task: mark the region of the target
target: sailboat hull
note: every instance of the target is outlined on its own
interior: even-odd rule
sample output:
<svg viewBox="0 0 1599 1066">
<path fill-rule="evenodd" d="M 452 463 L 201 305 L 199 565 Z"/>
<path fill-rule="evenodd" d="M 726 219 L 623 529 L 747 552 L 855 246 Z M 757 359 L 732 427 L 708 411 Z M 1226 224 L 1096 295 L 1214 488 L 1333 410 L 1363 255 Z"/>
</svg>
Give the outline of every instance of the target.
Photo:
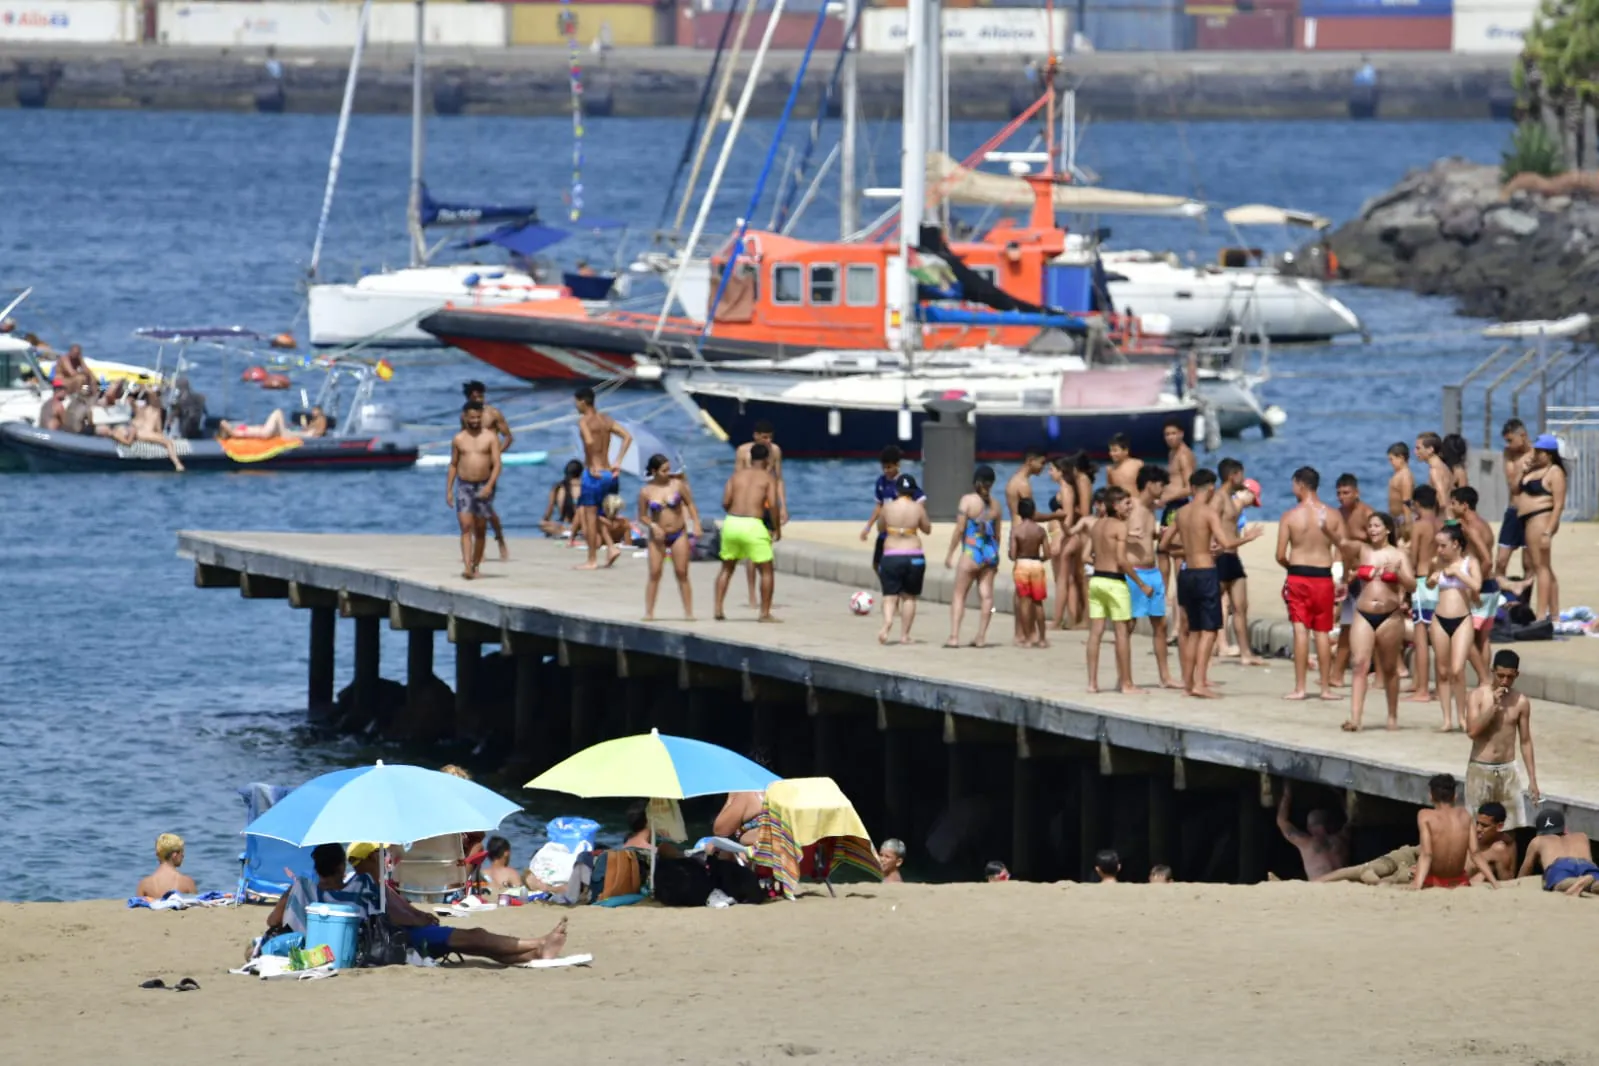
<svg viewBox="0 0 1599 1066">
<path fill-rule="evenodd" d="M 709 393 L 694 393 L 692 400 L 734 440 L 750 440 L 757 422 L 770 422 L 786 457 L 800 459 L 876 459 L 886 444 L 898 444 L 908 457 L 921 458 L 922 428 L 927 416 L 920 410 L 911 409 L 909 438 L 899 438 L 899 409 L 842 408 Z M 1053 454 L 1081 450 L 1098 457 L 1105 454 L 1110 437 L 1121 432 L 1129 437 L 1133 454 L 1141 456 L 1165 456 L 1164 423 L 1175 416 L 1193 418 L 1195 408 L 1166 406 L 1138 411 L 1116 410 L 981 414 L 976 417 L 976 458 L 980 461 L 1004 461 L 1020 459 L 1028 448 L 1041 446 Z"/>
</svg>

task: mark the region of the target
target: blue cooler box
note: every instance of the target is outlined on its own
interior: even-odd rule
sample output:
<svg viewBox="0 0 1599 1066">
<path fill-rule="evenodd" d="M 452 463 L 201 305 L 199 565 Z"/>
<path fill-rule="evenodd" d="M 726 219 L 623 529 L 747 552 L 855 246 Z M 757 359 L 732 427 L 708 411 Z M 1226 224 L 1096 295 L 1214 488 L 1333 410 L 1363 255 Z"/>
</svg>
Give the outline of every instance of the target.
<svg viewBox="0 0 1599 1066">
<path fill-rule="evenodd" d="M 334 903 L 314 903 L 307 906 L 307 924 L 304 943 L 307 949 L 326 944 L 333 949 L 335 969 L 354 968 L 358 932 L 361 922 L 361 910 L 354 905 Z"/>
</svg>

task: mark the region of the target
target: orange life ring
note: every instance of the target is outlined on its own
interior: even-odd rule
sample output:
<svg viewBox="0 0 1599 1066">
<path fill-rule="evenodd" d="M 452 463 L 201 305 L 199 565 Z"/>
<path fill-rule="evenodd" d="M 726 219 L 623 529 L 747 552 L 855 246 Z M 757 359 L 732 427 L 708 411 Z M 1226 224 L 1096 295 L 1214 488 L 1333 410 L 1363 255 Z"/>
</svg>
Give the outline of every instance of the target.
<svg viewBox="0 0 1599 1066">
<path fill-rule="evenodd" d="M 291 387 L 291 382 L 289 376 L 274 373 L 265 375 L 260 381 L 260 385 L 263 389 L 274 390 L 285 390 Z"/>
</svg>

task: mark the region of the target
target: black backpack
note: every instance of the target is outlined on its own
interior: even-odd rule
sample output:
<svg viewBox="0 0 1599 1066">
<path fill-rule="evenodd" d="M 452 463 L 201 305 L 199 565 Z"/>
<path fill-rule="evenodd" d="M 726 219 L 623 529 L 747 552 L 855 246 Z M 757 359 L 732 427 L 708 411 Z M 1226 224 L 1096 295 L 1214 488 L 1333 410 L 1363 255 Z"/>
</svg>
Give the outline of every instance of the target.
<svg viewBox="0 0 1599 1066">
<path fill-rule="evenodd" d="M 396 926 L 383 914 L 372 914 L 362 924 L 357 934 L 356 967 L 362 968 L 405 964 L 409 947 L 409 937 L 403 930 Z"/>
<path fill-rule="evenodd" d="M 654 898 L 664 906 L 700 907 L 705 905 L 712 890 L 711 877 L 704 864 L 693 859 L 672 859 L 658 857 L 655 870 Z"/>
</svg>

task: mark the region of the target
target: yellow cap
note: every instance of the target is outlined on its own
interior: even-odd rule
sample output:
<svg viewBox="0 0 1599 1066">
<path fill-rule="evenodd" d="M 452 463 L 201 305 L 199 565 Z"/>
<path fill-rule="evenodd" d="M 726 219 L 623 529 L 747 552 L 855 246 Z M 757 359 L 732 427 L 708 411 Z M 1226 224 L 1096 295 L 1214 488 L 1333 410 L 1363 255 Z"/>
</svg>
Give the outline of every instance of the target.
<svg viewBox="0 0 1599 1066">
<path fill-rule="evenodd" d="M 383 847 L 382 843 L 370 842 L 357 842 L 351 844 L 347 850 L 348 861 L 352 864 L 358 864 Z"/>
</svg>

